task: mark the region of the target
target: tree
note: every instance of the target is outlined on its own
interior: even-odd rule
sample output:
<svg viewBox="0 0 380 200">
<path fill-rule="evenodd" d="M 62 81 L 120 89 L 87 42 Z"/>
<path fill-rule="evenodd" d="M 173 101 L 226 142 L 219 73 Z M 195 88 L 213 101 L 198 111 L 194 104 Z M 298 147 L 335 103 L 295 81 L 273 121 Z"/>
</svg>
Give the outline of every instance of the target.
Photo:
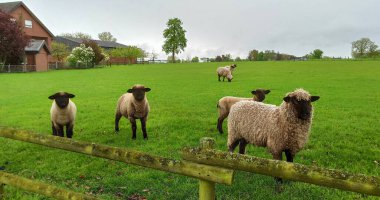
<svg viewBox="0 0 380 200">
<path fill-rule="evenodd" d="M 12 20 L 12 16 L 1 11 L 0 12 L 0 62 L 3 66 L 6 64 L 18 64 L 22 62 L 25 48 L 28 45 L 29 41 L 28 37 L 24 34 L 21 27 L 16 21 Z"/>
<path fill-rule="evenodd" d="M 117 40 L 117 39 L 113 37 L 113 35 L 109 32 L 103 32 L 98 34 L 98 38 L 102 41 L 107 41 L 116 42 Z"/>
<path fill-rule="evenodd" d="M 105 58 L 102 50 L 96 42 L 91 40 L 89 40 L 82 43 L 87 47 L 89 47 L 93 50 L 94 54 L 94 57 L 91 63 L 97 65 Z"/>
<path fill-rule="evenodd" d="M 196 56 L 192 58 L 191 61 L 191 62 L 195 63 L 198 63 L 199 62 L 199 58 Z"/>
<path fill-rule="evenodd" d="M 376 56 L 376 52 L 378 47 L 375 43 L 368 38 L 362 38 L 358 40 L 353 42 L 352 43 L 352 56 L 355 58 L 363 58 Z"/>
<path fill-rule="evenodd" d="M 215 62 L 222 62 L 223 60 L 221 56 L 217 55 L 215 58 Z"/>
<path fill-rule="evenodd" d="M 240 57 L 239 56 L 235 58 L 235 61 L 238 62 L 242 61 Z"/>
<path fill-rule="evenodd" d="M 68 46 L 63 43 L 55 42 L 53 41 L 51 45 L 51 49 L 52 55 L 54 58 L 58 60 L 58 62 L 63 62 L 64 58 L 66 58 L 70 53 L 68 49 Z"/>
<path fill-rule="evenodd" d="M 250 51 L 249 50 L 248 60 L 252 61 L 257 60 L 258 60 L 258 57 L 259 51 L 255 49 Z"/>
<path fill-rule="evenodd" d="M 92 40 L 92 36 L 89 34 L 84 33 L 80 32 L 75 32 L 77 33 L 64 33 L 59 36 L 71 38 L 73 38 L 87 40 Z"/>
<path fill-rule="evenodd" d="M 159 54 L 155 53 L 154 49 L 151 54 L 151 58 L 154 63 L 155 59 L 157 59 L 158 55 Z"/>
<path fill-rule="evenodd" d="M 118 48 L 114 49 L 111 51 L 111 55 L 114 57 L 121 57 L 128 58 L 128 64 L 130 64 L 133 59 L 145 57 L 145 52 L 141 49 L 135 46 L 129 46 L 125 48 Z"/>
<path fill-rule="evenodd" d="M 177 54 L 184 50 L 184 49 L 187 45 L 187 40 L 185 36 L 186 31 L 182 28 L 182 24 L 181 20 L 177 18 L 172 18 L 174 19 L 169 19 L 167 23 L 167 29 L 164 30 L 163 35 L 165 39 L 164 45 L 162 47 L 163 51 L 167 54 L 171 53 L 172 55 L 172 61 L 175 61 L 175 54 Z"/>
<path fill-rule="evenodd" d="M 82 43 L 79 47 L 75 47 L 67 58 L 71 65 L 73 65 L 77 66 L 77 65 L 82 63 L 85 64 L 86 67 L 94 60 L 95 54 L 92 49 L 91 47 L 87 47 L 83 44 Z"/>
<path fill-rule="evenodd" d="M 323 51 L 319 49 L 315 49 L 314 51 L 309 54 L 311 59 L 321 59 L 323 55 Z"/>
</svg>

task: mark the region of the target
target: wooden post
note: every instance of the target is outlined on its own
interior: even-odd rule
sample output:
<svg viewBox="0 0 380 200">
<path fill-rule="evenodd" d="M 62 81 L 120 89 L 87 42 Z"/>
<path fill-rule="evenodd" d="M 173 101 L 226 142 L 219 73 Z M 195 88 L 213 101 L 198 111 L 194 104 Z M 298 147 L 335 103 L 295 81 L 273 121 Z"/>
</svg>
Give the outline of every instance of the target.
<svg viewBox="0 0 380 200">
<path fill-rule="evenodd" d="M 214 200 L 216 199 L 215 188 L 215 183 L 213 182 L 200 179 L 199 182 L 199 200 Z M 215 141 L 211 138 L 201 138 L 200 143 L 200 148 L 203 149 L 213 149 L 214 147 Z"/>
<path fill-rule="evenodd" d="M 0 200 L 6 199 L 5 198 L 4 191 L 4 188 L 5 184 L 0 183 Z"/>
</svg>

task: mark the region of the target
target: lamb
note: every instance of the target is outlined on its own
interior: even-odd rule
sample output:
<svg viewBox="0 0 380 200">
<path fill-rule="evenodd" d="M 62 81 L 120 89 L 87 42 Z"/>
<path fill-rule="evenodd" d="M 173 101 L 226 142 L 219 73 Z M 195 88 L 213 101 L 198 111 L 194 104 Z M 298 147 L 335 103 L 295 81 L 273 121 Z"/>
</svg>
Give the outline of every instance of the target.
<svg viewBox="0 0 380 200">
<path fill-rule="evenodd" d="M 226 77 L 228 80 L 228 82 L 231 82 L 232 78 L 233 80 L 232 72 L 236 67 L 235 63 L 234 65 L 222 67 L 218 67 L 217 69 L 218 81 L 222 81 L 220 79 L 220 77 L 223 77 L 223 81 L 224 81 Z"/>
<path fill-rule="evenodd" d="M 63 127 L 66 126 L 66 134 L 67 138 L 72 138 L 73 134 L 73 130 L 76 114 L 77 109 L 75 104 L 71 100 L 70 98 L 74 98 L 75 96 L 76 95 L 65 92 L 58 92 L 48 97 L 49 99 L 54 100 L 51 107 L 50 113 L 51 117 L 52 129 L 53 135 L 56 136 L 64 137 L 64 132 Z"/>
<path fill-rule="evenodd" d="M 218 121 L 217 124 L 217 128 L 220 134 L 224 133 L 223 132 L 223 122 L 224 120 L 229 114 L 231 106 L 235 104 L 237 102 L 244 100 L 251 100 L 261 102 L 265 99 L 265 95 L 270 93 L 270 90 L 261 89 L 257 89 L 250 92 L 254 95 L 253 98 L 248 98 L 236 97 L 228 96 L 221 98 L 218 102 L 217 106 L 219 113 Z"/>
<path fill-rule="evenodd" d="M 133 89 L 128 89 L 127 93 L 124 94 L 118 99 L 115 117 L 115 131 L 118 132 L 119 130 L 119 121 L 122 116 L 126 117 L 130 122 L 132 126 L 132 139 L 135 140 L 136 138 L 136 119 L 140 119 L 144 139 L 148 139 L 146 128 L 146 123 L 150 109 L 148 101 L 145 95 L 145 93 L 150 91 L 150 88 L 146 88 L 142 85 L 136 85 L 131 88 Z"/>
<path fill-rule="evenodd" d="M 246 144 L 252 144 L 263 147 L 267 147 L 275 160 L 282 160 L 282 153 L 284 151 L 288 162 L 293 162 L 295 154 L 303 148 L 308 139 L 309 133 L 311 126 L 313 114 L 313 109 L 311 103 L 318 100 L 320 96 L 312 96 L 306 91 L 302 89 L 297 89 L 287 94 L 283 99 L 284 100 L 280 106 L 275 106 L 253 101 L 242 101 L 238 102 L 231 107 L 228 123 L 228 147 L 230 152 L 233 152 L 237 145 L 239 145 L 239 153 L 244 155 Z M 282 182 L 281 178 L 276 178 L 277 182 Z"/>
</svg>

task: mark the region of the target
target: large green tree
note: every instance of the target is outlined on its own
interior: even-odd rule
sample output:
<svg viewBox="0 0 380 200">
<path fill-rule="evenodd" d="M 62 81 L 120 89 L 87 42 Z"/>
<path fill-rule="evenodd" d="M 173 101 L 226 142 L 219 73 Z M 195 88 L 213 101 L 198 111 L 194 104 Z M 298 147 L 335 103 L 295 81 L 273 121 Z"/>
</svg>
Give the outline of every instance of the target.
<svg viewBox="0 0 380 200">
<path fill-rule="evenodd" d="M 323 53 L 323 51 L 319 49 L 315 49 L 314 51 L 310 53 L 310 58 L 313 59 L 322 59 Z"/>
<path fill-rule="evenodd" d="M 74 33 L 64 33 L 60 34 L 60 36 L 72 38 L 74 38 L 86 40 L 92 40 L 92 36 L 89 34 L 80 32 L 76 32 Z"/>
<path fill-rule="evenodd" d="M 162 48 L 165 53 L 167 54 L 171 53 L 172 55 L 172 60 L 174 63 L 175 59 L 175 55 L 179 53 L 184 50 L 184 49 L 187 45 L 187 40 L 185 36 L 186 30 L 183 29 L 181 20 L 177 18 L 174 18 L 169 20 L 167 23 L 167 28 L 164 30 L 163 35 L 165 39 L 165 40 L 164 44 Z"/>
<path fill-rule="evenodd" d="M 102 41 L 110 41 L 115 42 L 118 40 L 109 32 L 103 32 L 98 34 L 98 38 Z"/>
<path fill-rule="evenodd" d="M 352 56 L 355 58 L 361 58 L 376 57 L 377 55 L 378 49 L 377 51 L 378 46 L 372 41 L 368 38 L 362 38 L 358 40 L 353 42 L 352 43 Z"/>
</svg>

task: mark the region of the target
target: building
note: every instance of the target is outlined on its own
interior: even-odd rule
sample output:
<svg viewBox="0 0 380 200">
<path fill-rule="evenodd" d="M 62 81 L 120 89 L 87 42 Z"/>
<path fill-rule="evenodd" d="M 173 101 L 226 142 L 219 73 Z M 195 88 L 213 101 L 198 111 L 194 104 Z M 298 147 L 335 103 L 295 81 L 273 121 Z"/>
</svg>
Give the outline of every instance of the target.
<svg viewBox="0 0 380 200">
<path fill-rule="evenodd" d="M 65 37 L 61 36 L 58 36 L 54 38 L 55 43 L 56 42 L 63 43 L 68 46 L 70 51 L 74 48 L 80 46 L 84 41 L 84 40 L 76 38 Z M 129 46 L 115 42 L 110 41 L 92 40 L 92 41 L 96 42 L 99 46 L 100 47 L 106 50 L 111 50 L 117 48 L 126 48 Z M 133 64 L 137 63 L 137 58 L 130 60 L 128 58 L 122 57 L 110 57 L 109 63 L 112 64 Z"/>
<path fill-rule="evenodd" d="M 29 45 L 25 49 L 25 56 L 26 54 L 25 64 L 35 66 L 35 71 L 44 71 L 48 70 L 48 62 L 50 58 L 50 53 L 51 43 L 54 36 L 49 30 L 33 13 L 22 1 L 18 1 L 16 2 L 0 3 L 0 10 L 9 14 L 20 24 L 23 28 L 24 33 L 31 38 Z"/>
</svg>

